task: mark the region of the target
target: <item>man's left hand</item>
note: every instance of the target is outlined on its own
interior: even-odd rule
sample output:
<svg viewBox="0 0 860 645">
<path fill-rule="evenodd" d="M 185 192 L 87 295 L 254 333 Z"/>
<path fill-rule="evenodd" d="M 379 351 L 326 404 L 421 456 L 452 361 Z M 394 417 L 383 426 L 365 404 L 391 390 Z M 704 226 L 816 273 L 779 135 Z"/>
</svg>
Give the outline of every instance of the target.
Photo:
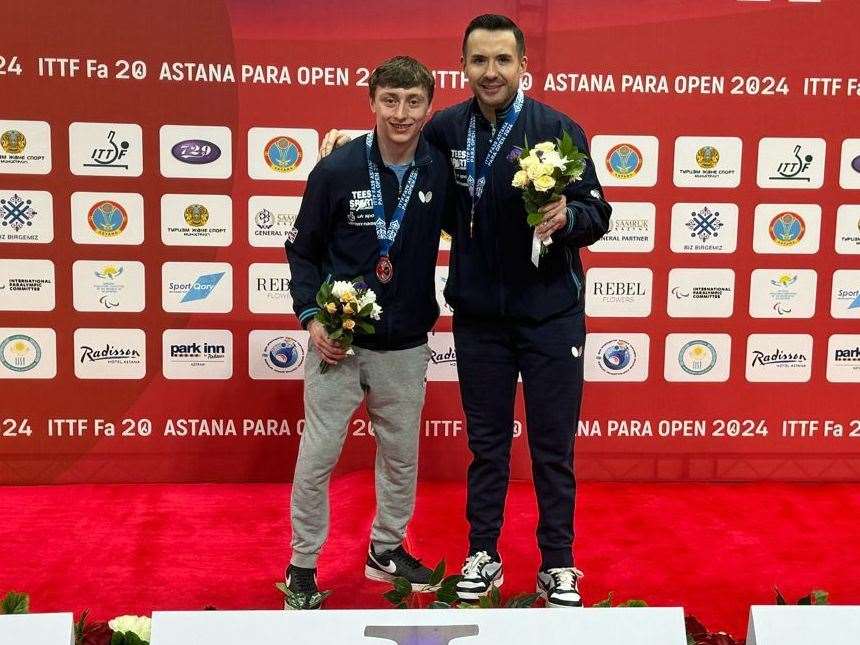
<svg viewBox="0 0 860 645">
<path fill-rule="evenodd" d="M 550 237 L 553 233 L 567 226 L 567 201 L 565 195 L 559 195 L 557 198 L 540 208 L 539 211 L 544 217 L 540 224 L 537 225 L 535 229 L 538 238 L 543 241 Z"/>
</svg>

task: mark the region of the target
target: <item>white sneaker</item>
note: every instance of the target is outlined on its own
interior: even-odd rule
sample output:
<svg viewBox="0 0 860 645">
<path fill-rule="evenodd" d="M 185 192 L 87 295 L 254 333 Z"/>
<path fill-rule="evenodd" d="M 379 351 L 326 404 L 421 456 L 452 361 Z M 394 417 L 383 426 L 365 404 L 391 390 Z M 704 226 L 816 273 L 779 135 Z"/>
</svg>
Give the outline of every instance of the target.
<svg viewBox="0 0 860 645">
<path fill-rule="evenodd" d="M 463 577 L 456 586 L 456 591 L 460 600 L 473 601 L 489 593 L 491 587 L 501 588 L 504 580 L 502 562 L 493 558 L 485 551 L 479 551 L 468 556 L 465 561 L 462 570 Z"/>
<path fill-rule="evenodd" d="M 565 608 L 582 607 L 583 603 L 579 591 L 578 582 L 584 575 L 581 571 L 573 567 L 564 567 L 538 571 L 536 590 L 545 601 L 547 607 Z"/>
</svg>

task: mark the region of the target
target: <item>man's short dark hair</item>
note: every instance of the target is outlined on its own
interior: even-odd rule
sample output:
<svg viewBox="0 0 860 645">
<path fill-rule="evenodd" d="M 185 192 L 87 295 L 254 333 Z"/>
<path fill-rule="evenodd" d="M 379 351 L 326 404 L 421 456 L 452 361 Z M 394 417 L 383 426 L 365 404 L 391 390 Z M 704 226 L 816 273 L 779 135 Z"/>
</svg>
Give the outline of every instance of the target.
<svg viewBox="0 0 860 645">
<path fill-rule="evenodd" d="M 426 90 L 430 102 L 433 98 L 435 83 L 433 76 L 425 66 L 414 58 L 407 56 L 395 56 L 385 61 L 373 70 L 368 81 L 371 100 L 375 97 L 377 87 L 408 89 L 414 87 L 421 87 Z"/>
<path fill-rule="evenodd" d="M 521 59 L 525 54 L 525 38 L 523 33 L 513 20 L 505 16 L 497 14 L 484 14 L 473 19 L 466 28 L 463 39 L 462 48 L 464 57 L 465 57 L 468 37 L 474 31 L 478 29 L 482 29 L 490 31 L 511 31 L 514 35 L 516 41 L 517 51 Z"/>
</svg>

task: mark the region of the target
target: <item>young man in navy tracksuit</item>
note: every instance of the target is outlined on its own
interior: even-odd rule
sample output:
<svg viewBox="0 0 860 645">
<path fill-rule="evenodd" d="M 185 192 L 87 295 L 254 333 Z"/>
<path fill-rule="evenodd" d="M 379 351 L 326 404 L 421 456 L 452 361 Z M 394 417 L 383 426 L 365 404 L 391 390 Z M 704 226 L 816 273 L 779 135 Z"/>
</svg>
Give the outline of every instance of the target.
<svg viewBox="0 0 860 645">
<path fill-rule="evenodd" d="M 316 583 L 317 560 L 329 529 L 329 480 L 346 438 L 348 421 L 365 398 L 377 441 L 376 476 L 377 507 L 365 569 L 366 577 L 379 580 L 408 579 L 416 591 L 427 591 L 431 571 L 405 550 L 402 544 L 414 507 L 417 472 L 419 429 L 429 354 L 427 335 L 439 315 L 435 294 L 435 266 L 450 177 L 444 154 L 428 145 L 420 133 L 432 101 L 434 81 L 428 70 L 412 58 L 398 56 L 380 65 L 369 78 L 371 107 L 376 116 L 375 132 L 359 138 L 320 161 L 310 175 L 296 224 L 288 236 L 286 250 L 291 270 L 290 290 L 298 318 L 310 333 L 309 354 L 306 364 L 304 399 L 306 423 L 298 454 L 291 501 L 292 554 L 287 574 L 287 607 L 299 609 L 318 608 L 323 600 Z M 324 326 L 313 318 L 319 309 L 314 298 L 328 276 L 335 280 L 351 280 L 361 275 L 375 294 L 382 311 L 373 335 L 355 335 L 353 357 L 329 339 Z M 321 360 L 331 365 L 324 374 L 317 366 Z"/>
<path fill-rule="evenodd" d="M 549 606 L 564 607 L 582 606 L 578 582 L 583 573 L 574 567 L 572 550 L 575 483 L 572 460 L 583 386 L 584 310 L 584 278 L 578 250 L 595 242 L 607 231 L 611 208 L 604 198 L 590 159 L 583 177 L 564 190 L 564 197 L 544 208 L 544 221 L 534 230 L 528 226 L 521 190 L 511 186 L 519 149 L 569 134 L 580 151 L 588 153 L 584 131 L 568 117 L 539 102 L 523 96 L 518 87 L 526 65 L 524 35 L 509 18 L 489 14 L 475 19 L 466 29 L 463 45 L 463 65 L 475 98 L 437 113 L 424 129 L 428 141 L 446 152 L 455 180 L 456 219 L 445 298 L 454 310 L 453 325 L 461 393 L 473 459 L 468 472 L 467 514 L 470 525 L 470 550 L 457 591 L 462 599 L 475 599 L 503 581 L 502 563 L 497 548 L 508 484 L 517 378 L 522 375 L 533 477 L 539 507 L 538 544 L 543 558 L 536 585 Z M 541 239 L 552 239 L 537 267 L 532 260 L 534 232 Z"/>
</svg>

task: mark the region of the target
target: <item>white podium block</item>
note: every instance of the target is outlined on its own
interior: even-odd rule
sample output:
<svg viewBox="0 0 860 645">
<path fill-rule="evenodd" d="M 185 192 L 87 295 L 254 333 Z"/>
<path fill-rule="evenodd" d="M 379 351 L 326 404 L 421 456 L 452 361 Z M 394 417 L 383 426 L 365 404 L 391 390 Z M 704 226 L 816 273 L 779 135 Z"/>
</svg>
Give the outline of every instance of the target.
<svg viewBox="0 0 860 645">
<path fill-rule="evenodd" d="M 815 605 L 807 606 L 786 605 L 782 606 L 751 606 L 747 640 L 747 645 L 857 645 L 860 641 L 860 606 L 845 606 Z"/>
<path fill-rule="evenodd" d="M 679 608 L 591 608 L 575 610 L 532 608 L 528 609 L 374 610 L 176 612 L 154 612 L 151 645 L 327 645 L 511 645 L 532 643 L 544 638 L 549 642 L 582 643 L 593 645 L 686 645 L 683 611 Z"/>
<path fill-rule="evenodd" d="M 53 613 L 51 614 L 26 614 L 0 615 L 0 644 L 19 645 L 73 645 L 74 636 L 73 619 L 73 613 Z"/>
</svg>

